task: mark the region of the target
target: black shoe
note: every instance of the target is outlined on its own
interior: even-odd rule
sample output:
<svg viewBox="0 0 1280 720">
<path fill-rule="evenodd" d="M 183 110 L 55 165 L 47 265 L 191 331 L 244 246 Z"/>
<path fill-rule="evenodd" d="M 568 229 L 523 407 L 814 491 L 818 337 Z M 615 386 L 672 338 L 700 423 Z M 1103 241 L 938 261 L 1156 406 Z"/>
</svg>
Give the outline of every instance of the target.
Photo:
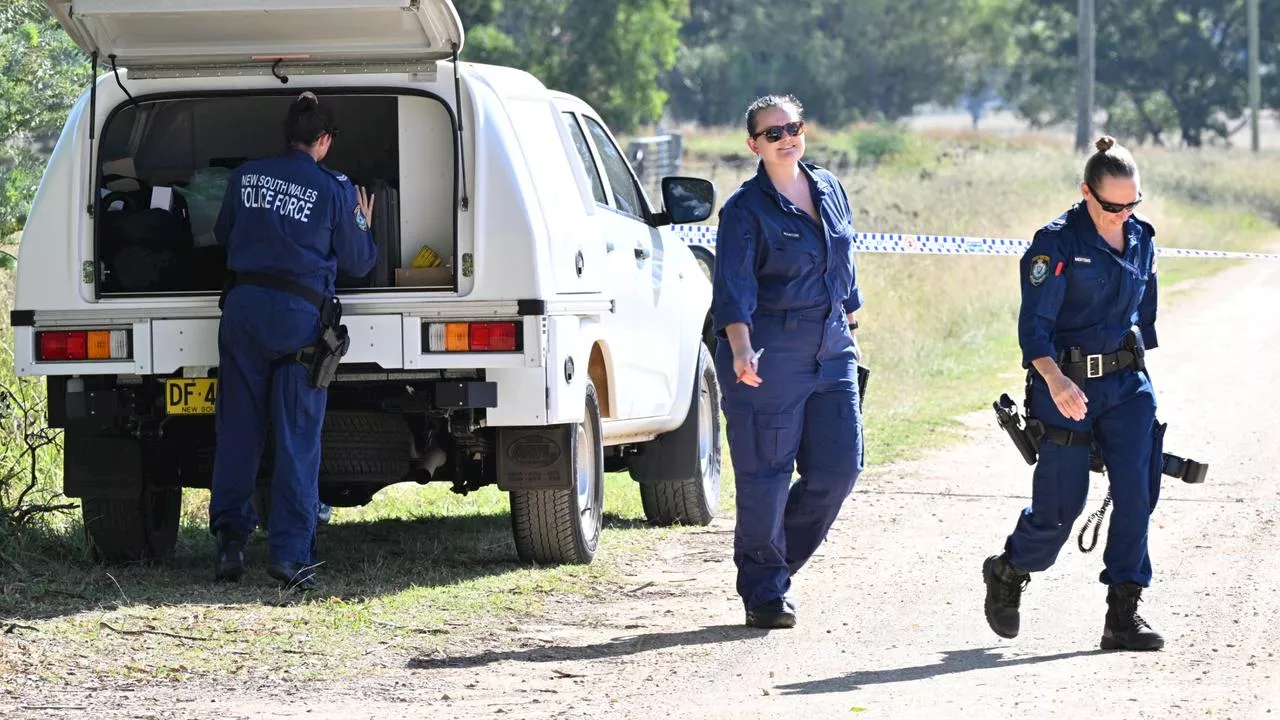
<svg viewBox="0 0 1280 720">
<path fill-rule="evenodd" d="M 1018 635 L 1020 627 L 1019 609 L 1021 594 L 1030 580 L 1030 575 L 1017 569 L 1009 562 L 1007 554 L 987 558 L 983 565 L 983 577 L 986 585 L 985 614 L 989 625 L 996 634 L 1004 638 L 1012 639 Z"/>
<path fill-rule="evenodd" d="M 238 582 L 244 574 L 245 568 L 244 552 L 245 542 L 243 538 L 231 536 L 225 533 L 219 532 L 217 536 L 218 540 L 218 545 L 215 563 L 215 581 L 223 581 Z"/>
<path fill-rule="evenodd" d="M 783 599 L 776 599 L 754 609 L 747 611 L 745 625 L 765 629 L 791 628 L 795 626 L 797 618 L 793 609 L 787 606 Z"/>
<path fill-rule="evenodd" d="M 1134 583 L 1123 583 L 1109 586 L 1107 601 L 1108 607 L 1103 634 L 1100 645 L 1102 649 L 1111 650 L 1117 649 L 1139 651 L 1160 650 L 1164 645 L 1164 640 L 1137 612 L 1137 606 L 1141 599 L 1142 587 Z"/>
<path fill-rule="evenodd" d="M 285 589 L 294 589 L 302 591 L 310 591 L 318 588 L 318 580 L 316 576 L 316 565 L 304 565 L 287 561 L 281 562 L 272 561 L 267 568 L 267 573 L 273 578 L 279 581 Z"/>
</svg>

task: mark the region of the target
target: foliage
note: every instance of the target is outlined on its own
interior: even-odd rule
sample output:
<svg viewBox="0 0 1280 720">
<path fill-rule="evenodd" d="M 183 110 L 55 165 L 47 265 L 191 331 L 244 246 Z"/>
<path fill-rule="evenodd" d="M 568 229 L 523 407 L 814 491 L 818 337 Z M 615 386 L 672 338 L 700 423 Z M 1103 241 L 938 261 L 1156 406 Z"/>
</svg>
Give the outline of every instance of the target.
<svg viewBox="0 0 1280 720">
<path fill-rule="evenodd" d="M 894 126 L 885 126 L 865 129 L 854 135 L 854 143 L 859 163 L 875 166 L 904 152 L 908 143 L 904 133 L 901 129 Z"/>
<path fill-rule="evenodd" d="M 681 30 L 682 47 L 676 67 L 667 79 L 674 115 L 708 124 L 738 123 L 743 109 L 753 98 L 770 93 L 791 93 L 800 97 L 813 119 L 837 126 L 855 118 L 896 119 L 911 113 L 921 102 L 952 102 L 964 94 L 984 95 L 998 73 L 990 72 L 1008 61 L 1009 33 L 1006 18 L 1015 0 L 801 0 L 788 4 L 784 14 L 774 5 L 741 0 L 693 0 L 690 19 Z"/>
<path fill-rule="evenodd" d="M 44 163 L 70 106 L 88 81 L 87 61 L 58 25 L 41 0 L 12 0 L 0 8 L 0 106 L 5 110 L 0 115 L 0 240 L 21 229 L 43 171 Z"/>
<path fill-rule="evenodd" d="M 1247 105 L 1247 47 L 1246 0 L 1152 0 L 1140 3 L 1096 3 L 1096 104 L 1109 116 L 1105 128 L 1114 133 L 1164 145 L 1167 133 L 1175 133 L 1182 144 L 1196 148 L 1211 140 L 1224 140 L 1242 126 L 1240 120 Z M 1076 0 L 1022 0 L 1013 24 L 1019 61 L 1008 87 L 1022 113 L 1040 124 L 1050 124 L 1074 117 L 1076 76 Z M 1261 72 L 1272 75 L 1280 48 L 1280 14 L 1263 11 L 1260 18 Z M 1280 89 L 1273 83 L 1264 84 L 1264 104 L 1274 107 L 1280 96 Z"/>
<path fill-rule="evenodd" d="M 658 84 L 658 78 L 672 67 L 676 59 L 680 22 L 687 10 L 687 0 L 533 0 L 505 5 L 502 0 L 464 0 L 456 4 L 467 31 L 464 59 L 503 65 L 513 65 L 526 69 L 550 87 L 583 97 L 617 130 L 628 131 L 659 118 L 668 97 Z"/>
</svg>

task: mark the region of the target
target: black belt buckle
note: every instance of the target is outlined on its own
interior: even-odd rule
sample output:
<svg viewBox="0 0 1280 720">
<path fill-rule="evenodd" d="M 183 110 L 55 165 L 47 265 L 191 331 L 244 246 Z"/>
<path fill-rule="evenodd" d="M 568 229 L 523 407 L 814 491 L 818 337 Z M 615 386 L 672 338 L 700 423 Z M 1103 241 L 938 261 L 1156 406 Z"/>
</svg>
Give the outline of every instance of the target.
<svg viewBox="0 0 1280 720">
<path fill-rule="evenodd" d="M 1086 378 L 1093 379 L 1102 377 L 1104 373 L 1103 362 L 1103 356 L 1100 354 L 1086 356 Z"/>
</svg>

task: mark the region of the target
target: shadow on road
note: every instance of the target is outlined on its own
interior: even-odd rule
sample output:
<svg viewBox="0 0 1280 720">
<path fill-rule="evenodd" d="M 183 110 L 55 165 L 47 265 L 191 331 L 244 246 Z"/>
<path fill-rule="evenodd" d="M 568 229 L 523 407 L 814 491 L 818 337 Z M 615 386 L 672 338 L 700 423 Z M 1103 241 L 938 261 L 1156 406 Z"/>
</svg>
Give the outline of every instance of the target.
<svg viewBox="0 0 1280 720">
<path fill-rule="evenodd" d="M 550 646 L 519 650 L 488 651 L 469 656 L 436 657 L 420 656 L 410 659 L 406 665 L 411 669 L 469 668 L 480 667 L 503 661 L 530 662 L 534 663 L 597 660 L 613 658 L 675 647 L 684 647 L 729 642 L 762 636 L 766 632 L 741 625 L 707 626 L 697 630 L 666 633 L 654 633 L 620 636 L 603 643 L 577 646 Z"/>
<path fill-rule="evenodd" d="M 1005 659 L 1005 653 L 995 648 L 974 648 L 970 649 L 942 652 L 942 662 L 902 668 L 857 672 L 838 677 L 781 685 L 775 688 L 781 695 L 812 695 L 853 691 L 866 686 L 925 680 L 941 676 L 979 670 L 1038 664 L 1104 653 L 1099 649 Z"/>
</svg>

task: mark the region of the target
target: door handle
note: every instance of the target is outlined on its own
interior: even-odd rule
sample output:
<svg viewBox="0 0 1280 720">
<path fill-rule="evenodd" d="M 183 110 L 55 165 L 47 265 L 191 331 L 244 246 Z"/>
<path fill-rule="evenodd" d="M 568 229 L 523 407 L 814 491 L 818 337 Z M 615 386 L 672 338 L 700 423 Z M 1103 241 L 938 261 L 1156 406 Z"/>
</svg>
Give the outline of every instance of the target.
<svg viewBox="0 0 1280 720">
<path fill-rule="evenodd" d="M 615 243 L 611 240 L 606 240 L 606 252 L 611 253 L 615 251 Z"/>
<path fill-rule="evenodd" d="M 649 248 L 641 246 L 634 247 L 634 255 L 637 260 L 645 260 L 651 257 L 652 252 Z"/>
</svg>

